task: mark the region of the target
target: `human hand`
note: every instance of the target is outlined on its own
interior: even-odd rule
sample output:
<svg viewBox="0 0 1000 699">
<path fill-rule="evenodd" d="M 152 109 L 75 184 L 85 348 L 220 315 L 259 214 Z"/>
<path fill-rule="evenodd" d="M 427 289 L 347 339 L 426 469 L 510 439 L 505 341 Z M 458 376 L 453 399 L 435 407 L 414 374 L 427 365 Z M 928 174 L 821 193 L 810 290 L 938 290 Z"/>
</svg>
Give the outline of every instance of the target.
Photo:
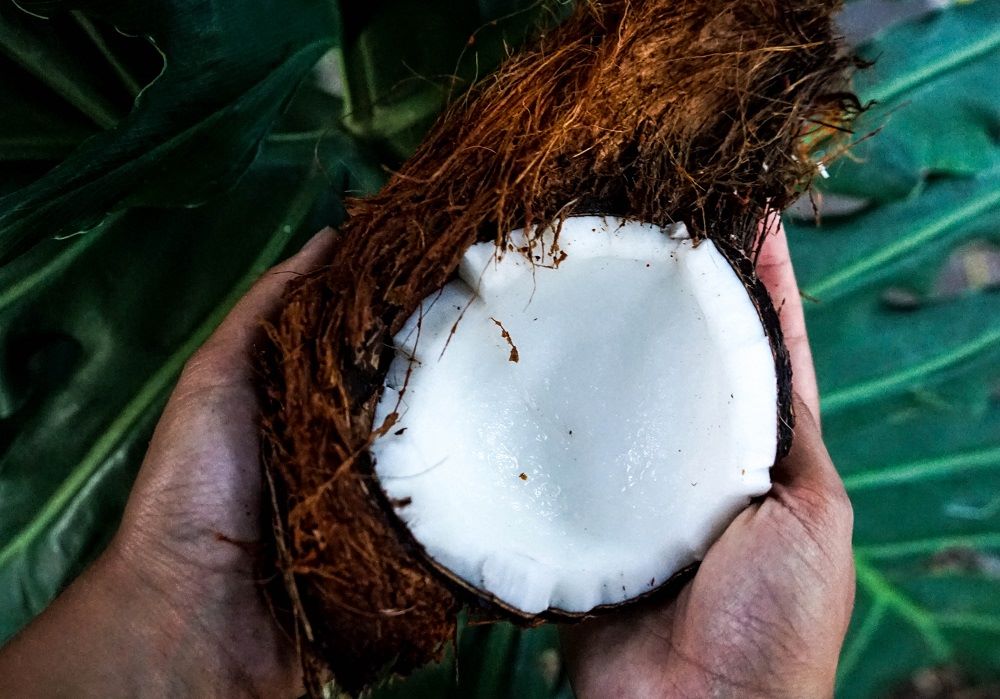
<svg viewBox="0 0 1000 699">
<path fill-rule="evenodd" d="M 271 614 L 257 578 L 257 545 L 262 537 L 262 474 L 259 457 L 256 397 L 251 352 L 261 333 L 260 321 L 276 313 L 285 283 L 295 275 L 318 267 L 331 247 L 333 233 L 327 229 L 316 236 L 295 256 L 265 274 L 238 303 L 206 343 L 189 359 L 157 426 L 117 534 L 104 554 L 47 609 L 0 653 L 0 675 L 17 696 L 298 696 L 303 691 L 296 651 Z"/>
<path fill-rule="evenodd" d="M 819 424 L 819 399 L 800 298 L 782 228 L 766 240 L 757 270 L 779 309 L 785 340 L 791 354 L 796 395 L 796 424 L 792 451 L 772 470 L 773 486 L 768 495 L 742 512 L 707 553 L 693 580 L 673 600 L 641 605 L 633 609 L 564 629 L 563 638 L 572 682 L 580 699 L 595 697 L 753 697 L 811 699 L 832 696 L 838 658 L 853 607 L 855 581 L 851 542 L 853 513 L 844 488 L 823 444 Z"/>
</svg>

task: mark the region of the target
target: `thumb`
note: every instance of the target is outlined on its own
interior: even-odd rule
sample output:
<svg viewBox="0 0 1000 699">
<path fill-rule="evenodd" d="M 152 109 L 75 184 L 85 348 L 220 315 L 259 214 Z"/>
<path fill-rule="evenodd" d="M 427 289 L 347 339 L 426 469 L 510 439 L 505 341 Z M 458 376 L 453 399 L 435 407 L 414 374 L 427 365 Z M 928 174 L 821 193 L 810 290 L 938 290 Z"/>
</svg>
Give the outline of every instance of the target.
<svg viewBox="0 0 1000 699">
<path fill-rule="evenodd" d="M 274 315 L 281 305 L 283 291 L 290 280 L 313 271 L 320 267 L 331 252 L 335 238 L 332 228 L 325 228 L 312 237 L 298 253 L 267 271 L 237 303 L 206 344 L 215 344 L 237 352 L 248 348 L 259 331 L 261 321 Z"/>
<path fill-rule="evenodd" d="M 335 239 L 334 231 L 328 227 L 313 236 L 297 254 L 267 271 L 235 305 L 219 326 L 188 362 L 178 384 L 178 391 L 236 383 L 247 383 L 251 375 L 250 356 L 256 342 L 263 337 L 262 322 L 274 316 L 281 308 L 284 289 L 291 280 L 319 269 L 331 252 Z"/>
<path fill-rule="evenodd" d="M 775 467 L 772 473 L 774 484 L 772 495 L 780 499 L 792 499 L 811 519 L 845 527 L 849 533 L 853 523 L 853 511 L 842 480 L 824 444 L 817 419 L 807 405 L 796 394 L 793 398 L 796 421 L 791 451 Z"/>
</svg>

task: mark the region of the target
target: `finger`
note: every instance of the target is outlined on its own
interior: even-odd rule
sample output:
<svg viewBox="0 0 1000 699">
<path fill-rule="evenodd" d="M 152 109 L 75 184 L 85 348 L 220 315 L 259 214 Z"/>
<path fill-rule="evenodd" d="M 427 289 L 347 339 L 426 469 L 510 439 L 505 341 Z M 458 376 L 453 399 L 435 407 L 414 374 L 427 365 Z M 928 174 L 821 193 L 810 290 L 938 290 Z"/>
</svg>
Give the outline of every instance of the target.
<svg viewBox="0 0 1000 699">
<path fill-rule="evenodd" d="M 257 334 L 258 326 L 262 320 L 273 316 L 281 306 L 282 294 L 288 282 L 301 275 L 316 270 L 328 256 L 335 236 L 332 229 L 325 228 L 312 237 L 297 254 L 267 271 L 236 304 L 208 341 L 216 342 L 229 347 L 247 349 Z"/>
<path fill-rule="evenodd" d="M 838 642 L 846 630 L 853 598 L 853 571 L 851 547 L 854 517 L 851 503 L 842 481 L 824 445 L 816 420 L 805 404 L 798 400 L 795 436 L 791 451 L 773 470 L 774 485 L 760 508 L 778 507 L 791 514 L 803 528 L 808 536 L 828 558 L 833 567 L 828 569 L 829 580 L 840 581 L 834 585 L 846 593 L 842 600 L 846 600 Z"/>
<path fill-rule="evenodd" d="M 187 384 L 209 384 L 216 385 L 246 380 L 250 368 L 248 360 L 255 344 L 262 337 L 261 322 L 274 316 L 281 307 L 283 292 L 290 281 L 302 275 L 317 270 L 329 256 L 335 237 L 333 229 L 325 228 L 310 239 L 297 254 L 267 271 L 236 304 L 219 326 L 190 361 L 181 382 Z"/>
<path fill-rule="evenodd" d="M 795 432 L 791 450 L 774 468 L 773 477 L 776 484 L 781 484 L 799 495 L 808 499 L 816 498 L 825 502 L 847 499 L 842 480 L 831 459 L 823 441 L 816 418 L 811 409 L 797 394 L 793 399 L 796 416 Z"/>
<path fill-rule="evenodd" d="M 773 303 L 778 310 L 785 344 L 789 351 L 792 367 L 794 389 L 815 416 L 819 417 L 819 395 L 812 355 L 807 334 L 802 301 L 792 265 L 786 234 L 776 213 L 761 223 L 764 231 L 764 240 L 757 267 L 758 274 L 771 295 Z"/>
</svg>

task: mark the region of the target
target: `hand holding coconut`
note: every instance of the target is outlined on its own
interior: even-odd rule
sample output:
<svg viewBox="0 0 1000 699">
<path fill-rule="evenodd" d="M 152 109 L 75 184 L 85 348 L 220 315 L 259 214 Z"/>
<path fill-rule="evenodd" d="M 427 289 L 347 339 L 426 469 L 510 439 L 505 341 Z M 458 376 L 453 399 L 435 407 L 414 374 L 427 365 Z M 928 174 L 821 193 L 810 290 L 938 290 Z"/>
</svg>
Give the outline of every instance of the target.
<svg viewBox="0 0 1000 699">
<path fill-rule="evenodd" d="M 463 606 L 479 621 L 576 622 L 651 597 L 670 598 L 739 512 L 770 489 L 770 467 L 788 452 L 794 424 L 790 353 L 804 346 L 801 331 L 784 341 L 777 310 L 761 280 L 762 220 L 800 196 L 824 160 L 836 154 L 859 106 L 846 87 L 851 58 L 841 50 L 831 22 L 834 0 L 708 0 L 590 0 L 450 107 L 414 154 L 375 196 L 350 201 L 337 248 L 323 272 L 294 281 L 264 357 L 263 455 L 274 498 L 278 565 L 290 598 L 309 691 L 316 696 L 330 674 L 345 691 L 358 692 L 390 672 L 403 675 L 443 655 Z M 800 389 L 814 402 L 815 383 L 799 376 Z"/>
<path fill-rule="evenodd" d="M 766 497 L 743 511 L 709 550 L 693 580 L 672 600 L 566 628 L 563 638 L 578 697 L 727 696 L 799 699 L 833 696 L 834 673 L 853 607 L 855 583 L 851 545 L 852 509 L 840 479 L 824 447 L 818 423 L 819 401 L 799 296 L 783 231 L 765 242 L 758 268 L 776 304 L 782 308 L 782 327 L 790 352 L 797 389 L 795 440 L 791 451 L 773 471 L 774 486 Z"/>
<path fill-rule="evenodd" d="M 109 549 L 54 604 L 0 652 L 0 677 L 21 696 L 243 695 L 294 697 L 301 693 L 300 667 L 291 643 L 268 609 L 256 571 L 255 546 L 265 535 L 261 522 L 263 483 L 257 464 L 256 411 L 250 362 L 260 318 L 273 313 L 286 280 L 317 265 L 330 248 L 332 234 L 322 234 L 294 258 L 265 275 L 187 366 L 158 426 L 120 531 Z M 815 419 L 817 401 L 799 299 L 782 234 L 766 243 L 760 267 L 770 290 L 779 305 L 797 379 L 809 398 L 799 405 L 794 447 L 776 471 L 772 493 L 737 517 L 707 554 L 700 570 L 674 601 L 648 603 L 568 630 L 566 646 L 573 685 L 581 697 L 717 696 L 820 697 L 828 695 L 853 600 L 854 582 L 850 547 L 851 509 L 822 443 Z"/>
</svg>

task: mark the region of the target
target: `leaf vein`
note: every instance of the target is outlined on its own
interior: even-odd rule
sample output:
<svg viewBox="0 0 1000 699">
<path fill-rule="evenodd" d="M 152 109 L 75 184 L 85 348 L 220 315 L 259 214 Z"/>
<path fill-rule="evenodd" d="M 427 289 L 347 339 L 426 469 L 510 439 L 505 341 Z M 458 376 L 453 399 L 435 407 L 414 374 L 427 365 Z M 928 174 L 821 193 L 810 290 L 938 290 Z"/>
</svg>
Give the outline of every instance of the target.
<svg viewBox="0 0 1000 699">
<path fill-rule="evenodd" d="M 1000 187 L 992 187 L 984 193 L 970 199 L 963 205 L 948 211 L 939 218 L 930 221 L 920 228 L 873 253 L 846 266 L 817 281 L 804 290 L 805 295 L 828 301 L 844 291 L 860 277 L 871 271 L 882 267 L 918 248 L 943 233 L 997 207 L 1000 203 Z"/>
<path fill-rule="evenodd" d="M 876 599 L 871 610 L 862 623 L 856 634 L 851 638 L 850 642 L 844 649 L 841 655 L 841 660 L 837 672 L 838 683 L 852 672 L 865 651 L 870 644 L 884 617 L 887 607 L 885 601 L 881 599 Z"/>
<path fill-rule="evenodd" d="M 1000 327 L 989 330 L 983 334 L 955 347 L 950 351 L 880 377 L 862 381 L 828 393 L 821 400 L 821 407 L 824 415 L 829 415 L 909 387 L 918 380 L 952 367 L 972 358 L 983 351 L 997 346 L 1000 341 Z"/>
<path fill-rule="evenodd" d="M 977 59 L 989 55 L 1000 46 L 1000 31 L 995 30 L 933 61 L 922 63 L 919 69 L 880 84 L 865 92 L 864 98 L 884 103 L 890 101 L 941 75 Z"/>
<path fill-rule="evenodd" d="M 916 604 L 896 589 L 872 566 L 865 560 L 864 556 L 855 552 L 855 562 L 858 581 L 876 601 L 884 604 L 916 629 L 925 640 L 934 657 L 934 662 L 942 662 L 952 657 L 952 647 L 941 631 L 934 623 L 934 617 L 926 610 Z"/>
<path fill-rule="evenodd" d="M 955 474 L 970 470 L 1000 468 L 1000 447 L 945 456 L 937 458 L 920 460 L 899 464 L 875 470 L 857 472 L 845 475 L 842 481 L 849 492 L 885 486 L 892 486 L 914 481 Z"/>
<path fill-rule="evenodd" d="M 985 548 L 1000 547 L 1000 532 L 986 532 L 973 534 L 938 537 L 880 544 L 864 544 L 855 546 L 855 552 L 870 560 L 882 560 L 929 553 L 934 553 L 953 548 Z"/>
</svg>

